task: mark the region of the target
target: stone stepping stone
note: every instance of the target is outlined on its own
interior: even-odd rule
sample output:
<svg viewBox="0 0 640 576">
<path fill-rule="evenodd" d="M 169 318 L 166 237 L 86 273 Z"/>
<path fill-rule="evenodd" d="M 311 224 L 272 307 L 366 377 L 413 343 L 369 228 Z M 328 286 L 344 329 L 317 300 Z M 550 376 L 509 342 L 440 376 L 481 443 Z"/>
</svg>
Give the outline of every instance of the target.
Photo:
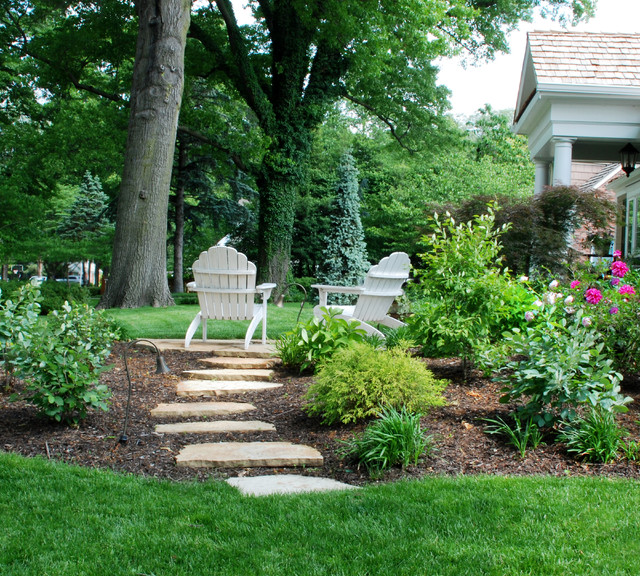
<svg viewBox="0 0 640 576">
<path fill-rule="evenodd" d="M 282 474 L 282 475 L 257 476 L 253 477 L 240 477 L 228 478 L 226 482 L 240 491 L 243 495 L 259 496 L 275 494 L 305 493 L 311 492 L 358 489 L 357 487 L 348 484 L 342 483 L 332 479 L 297 475 Z"/>
<path fill-rule="evenodd" d="M 247 403 L 225 402 L 192 402 L 190 403 L 163 403 L 151 410 L 151 416 L 160 418 L 183 417 L 194 417 L 223 416 L 247 412 L 256 409 L 253 405 Z"/>
<path fill-rule="evenodd" d="M 183 372 L 183 376 L 204 380 L 240 381 L 270 381 L 273 377 L 273 371 L 265 369 L 251 369 L 247 370 L 225 369 L 200 369 L 198 370 L 190 370 Z"/>
<path fill-rule="evenodd" d="M 233 394 L 242 394 L 278 388 L 282 387 L 282 384 L 260 381 L 227 381 L 205 380 L 187 380 L 181 381 L 177 384 L 176 393 L 178 396 L 201 397 L 225 396 Z"/>
<path fill-rule="evenodd" d="M 158 433 L 176 434 L 201 433 L 219 433 L 252 432 L 276 431 L 276 427 L 273 424 L 259 421 L 208 421 L 206 422 L 185 422 L 170 424 L 162 424 L 156 425 L 155 430 Z"/>
<path fill-rule="evenodd" d="M 275 346 L 271 344 L 264 345 L 259 341 L 254 342 L 252 341 L 248 350 L 244 350 L 244 340 L 208 340 L 204 342 L 201 340 L 193 339 L 188 351 L 213 353 L 217 356 L 225 356 L 251 358 L 268 358 L 273 357 L 276 352 Z M 184 345 L 184 338 L 180 339 L 154 339 L 153 342 L 161 351 L 168 350 L 185 350 Z M 153 347 L 147 343 L 141 342 L 137 346 L 146 346 L 153 350 Z"/>
<path fill-rule="evenodd" d="M 294 444 L 286 442 L 223 442 L 221 443 L 212 443 L 196 444 L 185 446 L 176 457 L 176 466 L 189 467 L 257 467 L 270 466 L 277 467 L 300 466 L 323 466 L 323 457 L 317 450 L 308 446 Z"/>
<path fill-rule="evenodd" d="M 243 369 L 247 370 L 254 369 L 270 369 L 280 363 L 279 358 L 252 358 L 230 357 L 213 357 L 209 358 L 200 359 L 200 362 L 206 364 L 212 368 L 225 369 Z"/>
</svg>

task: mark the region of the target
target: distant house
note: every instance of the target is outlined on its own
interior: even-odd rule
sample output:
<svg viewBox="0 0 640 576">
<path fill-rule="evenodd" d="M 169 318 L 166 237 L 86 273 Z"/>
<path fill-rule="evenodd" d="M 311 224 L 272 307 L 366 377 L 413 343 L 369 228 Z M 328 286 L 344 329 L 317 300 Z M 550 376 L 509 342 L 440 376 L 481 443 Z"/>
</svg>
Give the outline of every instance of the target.
<svg viewBox="0 0 640 576">
<path fill-rule="evenodd" d="M 514 119 L 514 132 L 528 136 L 530 153 L 535 165 L 535 192 L 539 193 L 547 185 L 582 185 L 593 177 L 603 179 L 599 186 L 607 185 L 615 194 L 626 222 L 616 230 L 615 242 L 628 258 L 640 256 L 640 169 L 627 178 L 614 166 L 620 163 L 620 150 L 629 143 L 640 149 L 640 34 L 617 34 L 570 32 L 531 32 L 528 36 Z M 575 163 L 595 163 L 600 167 L 585 181 L 575 181 Z"/>
</svg>

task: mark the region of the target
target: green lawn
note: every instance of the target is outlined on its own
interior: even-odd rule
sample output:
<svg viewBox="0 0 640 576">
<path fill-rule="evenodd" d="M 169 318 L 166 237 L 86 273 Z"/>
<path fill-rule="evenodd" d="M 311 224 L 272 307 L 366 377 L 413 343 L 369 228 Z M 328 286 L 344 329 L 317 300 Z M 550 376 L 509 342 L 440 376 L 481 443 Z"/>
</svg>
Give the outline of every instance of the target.
<svg viewBox="0 0 640 576">
<path fill-rule="evenodd" d="M 637 575 L 640 550 L 640 485 L 634 481 L 585 478 L 438 477 L 336 493 L 259 497 L 243 497 L 223 482 L 170 483 L 75 467 L 0 453 L 0 574 L 13 576 L 226 575 L 533 575 Z"/>
<path fill-rule="evenodd" d="M 199 305 L 177 305 L 165 308 L 157 308 L 147 307 L 135 309 L 110 309 L 105 312 L 118 323 L 125 331 L 126 336 L 131 339 L 140 338 L 184 338 L 188 327 L 199 310 Z M 267 314 L 267 335 L 269 339 L 274 339 L 284 332 L 294 329 L 300 308 L 300 303 L 286 303 L 283 308 L 279 308 L 274 305 L 268 305 Z M 209 339 L 243 339 L 250 321 L 237 322 L 232 321 L 208 321 L 207 335 Z M 312 317 L 313 304 L 305 304 L 300 320 L 305 321 Z M 253 338 L 260 338 L 262 328 L 260 324 Z M 201 329 L 199 329 L 194 339 L 201 338 Z"/>
</svg>

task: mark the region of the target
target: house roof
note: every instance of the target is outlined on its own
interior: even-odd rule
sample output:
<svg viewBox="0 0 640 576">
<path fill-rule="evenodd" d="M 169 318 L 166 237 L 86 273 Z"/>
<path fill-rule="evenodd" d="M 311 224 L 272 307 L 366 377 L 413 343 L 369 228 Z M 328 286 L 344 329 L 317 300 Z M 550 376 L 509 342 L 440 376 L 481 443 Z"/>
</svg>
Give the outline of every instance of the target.
<svg viewBox="0 0 640 576">
<path fill-rule="evenodd" d="M 617 177 L 622 173 L 622 169 L 620 163 L 616 163 L 598 164 L 594 165 L 594 174 L 585 181 L 579 184 L 579 189 L 584 192 L 590 192 L 598 189 L 604 186 Z"/>
<path fill-rule="evenodd" d="M 528 33 L 528 41 L 516 110 L 516 121 L 518 120 L 541 85 L 596 86 L 613 88 L 618 87 L 640 87 L 640 34 L 567 32 L 549 31 L 536 31 Z"/>
<path fill-rule="evenodd" d="M 549 32 L 534 32 L 529 34 L 529 45 L 538 83 L 588 84 L 629 86 L 633 85 L 640 86 L 640 34 L 622 34 L 563 32 Z"/>
</svg>

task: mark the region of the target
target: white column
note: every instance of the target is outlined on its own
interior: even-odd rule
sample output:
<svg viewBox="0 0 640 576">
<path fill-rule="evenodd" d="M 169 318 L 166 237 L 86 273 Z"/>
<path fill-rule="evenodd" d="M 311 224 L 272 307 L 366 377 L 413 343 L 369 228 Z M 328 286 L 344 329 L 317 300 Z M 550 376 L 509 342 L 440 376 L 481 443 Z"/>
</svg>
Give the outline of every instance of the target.
<svg viewBox="0 0 640 576">
<path fill-rule="evenodd" d="M 575 139 L 567 138 L 554 138 L 554 158 L 553 181 L 553 186 L 570 186 L 571 184 L 572 145 Z"/>
<path fill-rule="evenodd" d="M 538 160 L 534 160 L 535 168 L 535 172 L 534 195 L 539 195 L 543 191 L 545 187 L 549 185 L 549 178 L 550 168 L 549 161 Z"/>
</svg>

